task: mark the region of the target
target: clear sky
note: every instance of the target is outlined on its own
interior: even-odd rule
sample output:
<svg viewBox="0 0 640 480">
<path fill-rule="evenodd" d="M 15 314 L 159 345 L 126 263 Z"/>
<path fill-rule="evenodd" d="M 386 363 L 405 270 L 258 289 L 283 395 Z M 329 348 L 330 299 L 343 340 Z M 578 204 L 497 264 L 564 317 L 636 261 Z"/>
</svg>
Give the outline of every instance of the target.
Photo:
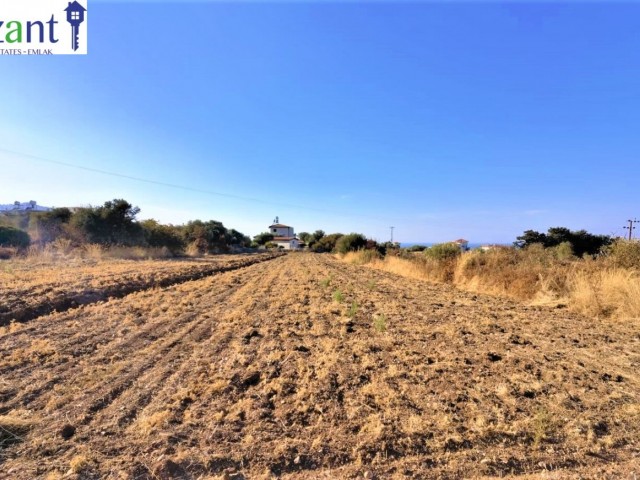
<svg viewBox="0 0 640 480">
<path fill-rule="evenodd" d="M 395 226 L 394 239 L 404 242 L 443 241 L 464 237 L 472 242 L 512 242 L 523 230 L 563 226 L 608 234 L 623 234 L 624 220 L 640 214 L 640 3 L 588 2 L 243 2 L 137 2 L 89 0 L 88 56 L 0 57 L 0 204 L 33 199 L 46 206 L 96 205 L 113 198 L 124 198 L 143 209 L 139 216 L 177 224 L 195 218 L 219 220 L 252 236 L 265 229 L 276 216 L 297 230 L 357 231 L 379 240 L 389 239 L 389 226 Z M 32 156 L 159 182 L 148 183 L 45 162 Z"/>
</svg>

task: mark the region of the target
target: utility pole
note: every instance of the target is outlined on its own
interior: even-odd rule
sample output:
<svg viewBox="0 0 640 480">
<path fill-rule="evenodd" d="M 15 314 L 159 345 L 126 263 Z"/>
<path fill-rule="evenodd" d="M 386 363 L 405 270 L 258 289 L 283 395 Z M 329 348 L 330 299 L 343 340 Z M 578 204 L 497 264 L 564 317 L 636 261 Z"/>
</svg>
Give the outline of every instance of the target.
<svg viewBox="0 0 640 480">
<path fill-rule="evenodd" d="M 393 231 L 395 227 L 391 226 L 390 229 L 391 233 L 391 237 L 390 242 L 393 243 Z"/>
<path fill-rule="evenodd" d="M 640 222 L 634 218 L 633 220 L 630 219 L 626 221 L 628 221 L 629 225 L 622 228 L 629 230 L 628 239 L 630 242 L 632 239 L 632 235 L 633 231 L 636 227 L 633 225 Z"/>
</svg>

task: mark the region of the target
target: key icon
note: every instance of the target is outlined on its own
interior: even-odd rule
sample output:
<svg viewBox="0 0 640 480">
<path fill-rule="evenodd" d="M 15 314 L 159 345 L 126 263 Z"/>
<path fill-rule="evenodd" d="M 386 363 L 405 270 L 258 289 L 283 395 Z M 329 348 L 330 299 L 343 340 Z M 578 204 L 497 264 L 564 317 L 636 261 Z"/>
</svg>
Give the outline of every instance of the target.
<svg viewBox="0 0 640 480">
<path fill-rule="evenodd" d="M 68 2 L 68 6 L 65 10 L 67 13 L 67 21 L 71 24 L 72 30 L 72 47 L 75 52 L 79 48 L 79 26 L 84 20 L 86 9 L 76 1 Z"/>
</svg>

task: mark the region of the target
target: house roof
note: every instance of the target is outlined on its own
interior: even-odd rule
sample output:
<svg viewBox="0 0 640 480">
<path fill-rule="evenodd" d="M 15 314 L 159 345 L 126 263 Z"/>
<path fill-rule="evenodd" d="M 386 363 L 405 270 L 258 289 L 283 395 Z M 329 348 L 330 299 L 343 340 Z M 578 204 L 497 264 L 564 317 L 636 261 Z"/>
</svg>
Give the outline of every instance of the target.
<svg viewBox="0 0 640 480">
<path fill-rule="evenodd" d="M 269 228 L 291 228 L 290 226 L 278 223 L 270 226 Z"/>
<path fill-rule="evenodd" d="M 81 11 L 86 11 L 86 9 L 76 1 L 72 1 L 74 2 L 68 2 L 68 7 L 63 11 L 69 11 L 67 10 L 74 11 L 78 11 L 83 10 Z"/>
<path fill-rule="evenodd" d="M 458 239 L 453 242 L 454 243 L 468 243 L 468 240 L 462 239 Z"/>
</svg>

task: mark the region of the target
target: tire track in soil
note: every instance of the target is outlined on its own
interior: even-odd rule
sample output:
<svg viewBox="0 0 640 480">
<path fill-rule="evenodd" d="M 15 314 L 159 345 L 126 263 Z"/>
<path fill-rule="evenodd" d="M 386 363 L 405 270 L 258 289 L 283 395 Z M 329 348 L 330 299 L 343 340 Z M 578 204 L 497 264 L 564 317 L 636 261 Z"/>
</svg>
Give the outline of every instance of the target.
<svg viewBox="0 0 640 480">
<path fill-rule="evenodd" d="M 123 403 L 136 400 L 136 394 L 126 395 L 125 392 L 130 391 L 133 386 L 146 383 L 145 380 L 155 380 L 153 390 L 139 393 L 137 406 L 127 412 L 119 412 L 118 423 L 124 426 L 135 419 L 136 414 L 153 396 L 157 390 L 165 387 L 163 380 L 178 373 L 177 367 L 185 362 L 180 359 L 188 348 L 189 356 L 194 356 L 195 345 L 210 337 L 212 327 L 211 314 L 207 314 L 203 321 L 199 321 L 200 317 L 199 312 L 193 312 L 180 322 L 181 329 L 168 337 L 161 332 L 155 336 L 156 343 L 153 349 L 147 348 L 143 354 L 147 360 L 136 366 L 131 372 L 126 365 L 123 369 L 127 375 L 117 373 L 110 377 L 103 378 L 101 384 L 94 389 L 84 392 L 81 398 L 74 398 L 74 405 L 88 404 L 83 413 L 75 412 L 77 420 L 74 424 L 79 426 L 100 425 L 100 420 L 110 420 L 112 406 L 121 398 Z M 248 274 L 257 275 L 259 280 L 261 272 L 267 269 L 264 263 L 226 274 L 224 285 L 220 286 L 221 292 L 215 292 L 222 278 L 218 277 L 193 282 L 189 286 L 196 292 L 203 290 L 211 303 L 219 309 L 230 302 L 233 295 L 253 287 L 242 282 L 242 277 Z M 55 412 L 59 421 L 53 421 L 47 430 L 52 443 L 63 424 L 73 418 L 75 407 Z M 106 309 L 118 311 L 126 301 L 137 302 L 134 297 L 107 304 Z M 66 381 L 71 381 L 76 374 L 82 370 L 83 366 L 78 366 L 77 371 L 65 372 Z M 141 356 L 138 351 L 130 362 L 138 362 Z M 41 447 L 42 443 L 38 442 L 33 449 L 33 454 Z M 175 329 L 175 325 L 166 328 L 166 332 Z M 78 429 L 78 438 L 82 438 L 82 431 Z M 121 349 L 123 345 L 115 345 Z M 109 386 L 106 390 L 104 384 Z M 111 382 L 115 379 L 115 385 Z"/>
<path fill-rule="evenodd" d="M 14 408 L 17 403 L 27 406 L 41 395 L 66 379 L 76 376 L 86 367 L 80 360 L 85 357 L 92 356 L 91 364 L 109 364 L 112 360 L 112 351 L 137 351 L 143 344 L 151 339 L 161 338 L 169 331 L 183 325 L 186 318 L 178 318 L 177 322 L 145 323 L 142 330 L 136 331 L 124 341 L 120 338 L 114 337 L 111 333 L 118 325 L 108 321 L 108 314 L 104 313 L 107 320 L 101 324 L 104 328 L 98 330 L 95 334 L 89 329 L 87 334 L 74 339 L 72 343 L 65 345 L 56 345 L 56 349 L 62 352 L 73 350 L 78 345 L 86 345 L 80 355 L 71 355 L 76 362 L 75 366 L 69 368 L 69 360 L 67 356 L 61 358 L 59 362 L 52 362 L 41 365 L 33 365 L 26 371 L 22 370 L 14 371 L 11 376 L 3 375 L 9 380 L 22 377 L 31 373 L 29 370 L 37 370 L 40 375 L 50 379 L 43 385 L 31 386 L 18 398 L 13 402 L 0 405 L 0 411 Z M 141 301 L 139 295 L 129 301 L 104 305 L 107 311 L 112 307 L 116 309 Z M 227 290 L 227 284 L 222 284 L 220 290 L 218 301 L 224 302 L 228 296 L 232 294 L 234 290 Z M 172 287 L 156 292 L 151 292 L 146 295 L 155 296 L 170 292 Z M 97 349 L 98 344 L 102 353 L 93 356 Z M 83 316 L 86 312 L 79 312 L 74 316 Z M 86 348 L 87 344 L 92 345 L 93 348 Z M 47 333 L 52 336 L 52 331 Z"/>
<path fill-rule="evenodd" d="M 47 361 L 44 365 L 35 363 L 27 359 L 21 364 L 15 364 L 0 370 L 4 378 L 11 378 L 10 373 L 17 378 L 27 375 L 36 370 L 40 372 L 56 367 L 61 370 L 66 370 L 68 363 L 72 357 L 74 361 L 93 354 L 97 346 L 106 351 L 104 355 L 97 357 L 94 361 L 103 363 L 110 359 L 108 353 L 112 348 L 120 350 L 127 348 L 134 348 L 134 341 L 147 339 L 151 331 L 155 330 L 154 336 L 159 337 L 172 327 L 171 323 L 164 323 L 164 331 L 158 329 L 157 325 L 150 323 L 145 324 L 142 330 L 138 331 L 124 343 L 120 345 L 112 345 L 123 340 L 113 336 L 112 331 L 119 326 L 107 318 L 103 318 L 100 324 L 103 328 L 78 334 L 74 331 L 70 336 L 70 343 L 59 342 L 58 337 L 65 337 L 54 330 L 60 327 L 59 323 L 67 323 L 74 320 L 78 322 L 91 311 L 82 310 L 92 306 L 84 306 L 74 311 L 74 315 L 70 319 L 68 314 L 57 314 L 54 322 L 50 321 L 50 317 L 38 324 L 46 326 L 40 334 L 32 335 L 31 329 L 13 332 L 12 337 L 13 342 L 3 341 L 4 348 L 0 348 L 0 356 L 7 356 L 20 348 L 27 348 L 34 340 L 56 337 L 56 351 L 67 352 L 71 350 L 72 354 L 60 358 Z M 136 302 L 144 300 L 145 292 L 135 292 L 139 295 L 129 303 L 131 311 L 137 311 Z M 168 292 L 172 289 L 168 287 L 163 289 L 146 290 L 146 296 L 155 296 L 164 292 Z M 59 382 L 55 377 L 49 381 L 52 386 Z M 19 336 L 23 338 L 22 344 L 14 340 Z M 219 300 L 224 301 L 225 291 Z M 55 375 L 55 370 L 46 376 Z M 94 348 L 86 348 L 89 344 Z M 5 335 L 2 340 L 8 340 Z M 215 282 L 212 288 L 216 288 Z M 109 304 L 103 304 L 105 308 Z M 226 291 L 226 295 L 231 293 Z"/>
<path fill-rule="evenodd" d="M 603 412 L 634 404 L 627 397 L 638 391 L 630 366 L 623 370 L 624 382 L 598 380 L 597 373 L 575 381 L 577 350 L 569 330 L 581 322 L 577 316 L 520 306 L 515 303 L 340 263 L 328 256 L 292 255 L 223 278 L 234 291 L 225 298 L 207 292 L 221 277 L 195 282 L 193 304 L 180 306 L 182 314 L 198 317 L 184 320 L 181 342 L 176 331 L 160 333 L 148 349 L 132 355 L 122 379 L 128 384 L 106 405 L 98 409 L 70 441 L 62 444 L 54 429 L 39 426 L 27 438 L 28 447 L 12 446 L 6 468 L 17 468 L 16 480 L 42 476 L 53 468 L 65 472 L 73 455 L 89 452 L 93 460 L 92 474 L 97 478 L 169 478 L 168 469 L 184 473 L 184 478 L 202 478 L 231 469 L 253 479 L 270 472 L 281 479 L 361 478 L 366 470 L 382 478 L 462 478 L 470 475 L 502 476 L 541 472 L 540 463 L 600 477 L 609 464 L 615 473 L 633 469 L 633 440 L 639 426 L 602 423 Z M 528 433 L 542 408 L 552 409 L 553 421 L 570 422 L 556 427 L 562 436 L 541 440 L 543 448 L 532 448 Z M 103 387 L 79 396 L 84 406 L 68 407 L 67 412 L 79 419 L 91 404 L 115 386 L 107 384 L 116 374 L 99 381 Z M 587 454 L 591 445 L 577 436 L 574 420 L 593 424 L 601 459 Z M 615 327 L 606 333 L 624 351 L 634 351 Z M 380 312 L 387 314 L 387 332 L 376 332 L 371 317 Z M 622 362 L 600 358 L 600 367 L 594 364 L 595 357 L 584 364 L 588 368 L 607 369 Z M 597 338 L 597 328 L 580 337 L 592 357 L 588 342 Z M 352 299 L 362 306 L 351 319 L 346 314 Z M 346 301 L 340 304 L 331 298 L 336 287 L 343 291 Z M 154 414 L 167 414 L 165 422 L 144 424 Z M 140 361 L 152 364 L 133 377 Z M 328 289 L 320 284 L 330 274 L 333 279 Z M 579 397 L 580 409 L 572 407 L 573 397 Z M 115 317 L 123 308 L 110 306 Z M 122 348 L 113 342 L 108 349 Z M 164 296 L 158 302 L 172 302 Z"/>
<path fill-rule="evenodd" d="M 202 279 L 213 275 L 244 268 L 253 264 L 268 261 L 277 258 L 279 253 L 267 256 L 263 256 L 232 261 L 229 265 L 213 265 L 207 268 L 198 269 L 194 272 L 178 273 L 172 276 L 155 280 L 154 278 L 144 279 L 139 283 L 115 283 L 100 290 L 92 290 L 88 292 L 75 293 L 61 296 L 35 305 L 16 308 L 6 312 L 0 310 L 0 326 L 8 325 L 12 321 L 24 323 L 55 312 L 64 312 L 84 305 L 88 305 L 111 299 L 122 298 L 133 293 L 154 288 L 163 288 L 182 283 Z"/>
<path fill-rule="evenodd" d="M 119 399 L 119 403 L 133 405 L 129 408 L 119 407 L 127 412 L 123 415 L 113 415 L 105 411 L 102 419 L 95 419 L 95 423 L 100 424 L 101 420 L 108 421 L 110 415 L 117 418 L 116 423 L 120 428 L 125 427 L 135 420 L 138 413 L 152 401 L 156 404 L 158 396 L 165 398 L 160 394 L 167 390 L 171 391 L 172 385 L 180 384 L 184 386 L 184 381 L 189 378 L 187 374 L 192 360 L 202 355 L 202 346 L 206 341 L 211 339 L 214 328 L 213 321 L 217 320 L 219 315 L 224 315 L 224 309 L 220 308 L 221 300 L 233 304 L 236 297 L 245 295 L 244 291 L 248 289 L 254 292 L 255 288 L 250 282 L 262 279 L 262 271 L 257 269 L 251 272 L 242 272 L 246 274 L 259 275 L 257 280 L 252 279 L 248 282 L 238 283 L 236 289 L 232 291 L 224 298 L 214 297 L 215 305 L 219 311 L 211 310 L 204 314 L 204 330 L 189 342 L 180 342 L 184 350 L 188 348 L 187 356 L 179 356 L 179 361 L 172 359 L 164 363 L 172 363 L 159 374 L 154 371 L 150 372 L 149 378 L 140 378 L 137 383 L 144 385 L 155 385 L 152 389 L 141 392 L 132 391 L 129 397 L 123 396 Z M 210 285 L 200 284 L 196 288 L 203 290 L 209 288 Z M 115 403 L 110 406 L 112 410 L 118 408 Z M 227 332 L 226 339 L 231 338 L 231 332 Z M 174 378 L 174 382 L 168 381 Z"/>
</svg>

